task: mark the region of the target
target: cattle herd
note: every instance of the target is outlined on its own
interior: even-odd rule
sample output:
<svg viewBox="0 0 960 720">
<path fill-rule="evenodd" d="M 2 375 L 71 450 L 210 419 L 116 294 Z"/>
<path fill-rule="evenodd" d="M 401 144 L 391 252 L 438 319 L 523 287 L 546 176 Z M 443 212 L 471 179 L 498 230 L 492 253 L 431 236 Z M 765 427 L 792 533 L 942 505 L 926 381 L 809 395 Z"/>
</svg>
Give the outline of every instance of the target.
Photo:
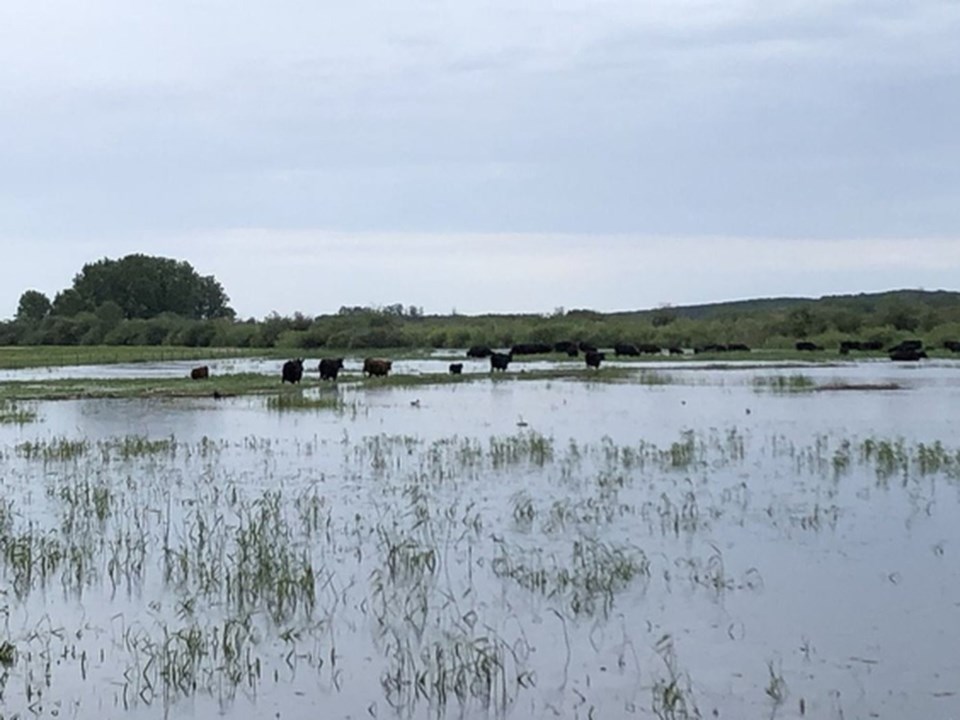
<svg viewBox="0 0 960 720">
<path fill-rule="evenodd" d="M 892 361 L 916 361 L 929 358 L 922 341 L 917 339 L 903 341 L 885 350 Z M 839 344 L 839 354 L 848 355 L 852 352 L 878 352 L 884 350 L 884 343 L 876 340 L 869 341 L 845 340 Z M 826 350 L 822 347 L 810 341 L 799 341 L 795 343 L 795 350 L 812 352 Z M 954 340 L 947 340 L 943 342 L 943 348 L 954 353 L 960 353 L 960 341 Z"/>
<path fill-rule="evenodd" d="M 552 345 L 545 343 L 524 343 L 513 345 L 508 352 L 495 351 L 488 346 L 471 346 L 466 353 L 467 358 L 489 360 L 491 372 L 505 372 L 516 356 L 555 353 L 565 354 L 569 357 L 577 357 L 582 351 L 587 368 L 598 369 L 608 355 L 591 344 L 583 342 L 564 341 Z M 677 347 L 662 348 L 658 345 L 618 343 L 613 348 L 615 356 L 666 355 L 685 354 L 689 352 Z M 917 361 L 928 357 L 921 340 L 905 340 L 885 350 L 893 361 Z M 885 349 L 881 341 L 843 340 L 839 346 L 839 354 L 848 355 L 852 352 L 876 352 Z M 392 369 L 392 360 L 370 357 L 363 360 L 362 375 L 369 377 L 386 377 Z M 302 380 L 304 371 L 303 357 L 284 361 L 281 371 L 281 382 L 295 384 Z M 339 373 L 344 367 L 344 358 L 322 358 L 317 368 L 321 381 L 336 381 Z M 711 352 L 749 352 L 751 348 L 741 343 L 699 345 L 690 352 L 695 354 Z M 803 352 L 821 352 L 826 348 L 809 341 L 796 341 L 795 350 Z M 209 365 L 192 368 L 189 377 L 194 380 L 204 380 L 210 377 Z M 954 353 L 960 353 L 960 340 L 945 340 L 942 347 Z M 462 375 L 464 365 L 461 361 L 449 365 L 450 375 Z"/>
</svg>

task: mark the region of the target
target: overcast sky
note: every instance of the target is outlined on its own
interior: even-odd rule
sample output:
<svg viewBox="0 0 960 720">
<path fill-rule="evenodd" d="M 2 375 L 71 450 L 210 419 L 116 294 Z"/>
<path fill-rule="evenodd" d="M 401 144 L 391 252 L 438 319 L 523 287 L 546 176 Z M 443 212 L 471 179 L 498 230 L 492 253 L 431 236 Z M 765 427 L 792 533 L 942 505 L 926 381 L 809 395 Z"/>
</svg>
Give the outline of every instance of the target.
<svg viewBox="0 0 960 720">
<path fill-rule="evenodd" d="M 13 316 L 21 292 L 34 288 L 54 297 L 87 262 L 136 252 L 182 259 L 222 282 L 240 316 L 334 312 L 342 305 L 415 304 L 430 312 L 549 312 L 558 307 L 614 310 L 765 296 L 852 293 L 897 288 L 960 289 L 960 4 L 954 0 L 642 0 L 456 0 L 254 1 L 2 0 L 0 18 L 0 318 Z"/>
</svg>

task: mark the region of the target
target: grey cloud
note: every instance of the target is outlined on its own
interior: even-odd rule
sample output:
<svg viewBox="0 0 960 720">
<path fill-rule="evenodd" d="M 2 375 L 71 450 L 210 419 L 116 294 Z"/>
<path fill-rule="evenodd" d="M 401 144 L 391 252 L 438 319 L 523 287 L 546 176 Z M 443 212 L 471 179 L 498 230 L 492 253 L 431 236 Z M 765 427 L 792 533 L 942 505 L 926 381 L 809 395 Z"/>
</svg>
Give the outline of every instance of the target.
<svg viewBox="0 0 960 720">
<path fill-rule="evenodd" d="M 637 2 L 466 3 L 446 7 L 426 2 L 300 3 L 94 3 L 92 9 L 58 9 L 12 0 L 0 10 L 0 238 L 95 238 L 114 241 L 119 255 L 152 237 L 249 227 L 359 231 L 628 234 L 841 238 L 951 236 L 960 229 L 960 151 L 954 128 L 960 125 L 958 7 L 949 2 Z"/>
</svg>

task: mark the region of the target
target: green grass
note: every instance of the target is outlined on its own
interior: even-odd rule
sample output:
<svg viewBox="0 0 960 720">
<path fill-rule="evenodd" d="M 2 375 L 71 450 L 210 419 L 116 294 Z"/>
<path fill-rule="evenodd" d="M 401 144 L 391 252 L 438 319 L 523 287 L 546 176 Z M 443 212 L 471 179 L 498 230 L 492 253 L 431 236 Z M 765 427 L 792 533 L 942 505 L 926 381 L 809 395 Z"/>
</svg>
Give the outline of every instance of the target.
<svg viewBox="0 0 960 720">
<path fill-rule="evenodd" d="M 261 349 L 215 348 L 199 348 L 155 346 L 0 346 L 0 369 L 11 369 L 37 367 L 81 365 L 204 359 L 223 357 L 243 357 L 269 355 L 270 353 Z"/>
<path fill-rule="evenodd" d="M 156 346 L 42 346 L 0 346 L 0 369 L 15 369 L 37 367 L 86 365 L 216 359 L 221 358 L 283 358 L 302 357 L 316 359 L 321 357 L 358 356 L 370 356 L 400 358 L 415 358 L 428 356 L 430 350 L 392 349 L 380 349 L 371 351 L 324 348 L 308 351 L 296 348 L 252 348 Z"/>
<path fill-rule="evenodd" d="M 0 401 L 155 397 L 178 398 L 222 396 L 258 395 L 316 387 L 330 387 L 329 383 L 322 385 L 315 379 L 305 377 L 299 386 L 282 385 L 279 376 L 250 373 L 237 373 L 216 376 L 204 381 L 194 381 L 188 378 L 136 378 L 70 379 L 15 381 L 0 383 Z M 605 368 L 598 371 L 577 368 L 511 372 L 495 375 L 483 373 L 454 376 L 443 373 L 416 375 L 397 374 L 379 378 L 364 378 L 357 374 L 341 374 L 338 386 L 372 387 L 410 387 L 492 380 L 499 382 L 554 379 L 587 380 L 597 382 L 612 382 L 625 381 L 635 376 L 636 371 L 628 368 Z M 291 407 L 299 401 L 278 399 L 275 408 Z M 337 403 L 324 399 L 314 403 L 320 406 L 332 406 Z M 306 397 L 300 404 L 311 402 Z"/>
<path fill-rule="evenodd" d="M 279 377 L 247 373 L 221 376 L 205 381 L 193 381 L 188 378 L 146 379 L 115 378 L 111 379 L 74 379 L 15 381 L 0 383 L 0 400 L 44 400 L 98 398 L 159 397 L 211 397 L 215 391 L 226 397 L 236 395 L 259 394 L 276 391 L 280 385 Z"/>
</svg>

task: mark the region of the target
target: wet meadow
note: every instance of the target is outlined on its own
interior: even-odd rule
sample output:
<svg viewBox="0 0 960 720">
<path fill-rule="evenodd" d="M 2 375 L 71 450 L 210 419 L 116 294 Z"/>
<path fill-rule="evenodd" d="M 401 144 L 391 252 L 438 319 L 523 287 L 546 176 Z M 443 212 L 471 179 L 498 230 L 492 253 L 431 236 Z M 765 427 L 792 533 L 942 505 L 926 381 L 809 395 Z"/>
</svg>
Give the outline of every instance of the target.
<svg viewBox="0 0 960 720">
<path fill-rule="evenodd" d="M 341 382 L 321 384 L 314 373 L 298 386 L 280 386 L 276 359 L 220 359 L 212 374 L 239 377 L 232 393 L 120 393 L 111 397 L 73 389 L 49 399 L 23 390 L 37 384 L 181 383 L 192 361 L 7 371 L 0 405 L 0 718 L 508 718 L 949 718 L 960 714 L 960 419 L 960 363 L 949 359 L 919 363 L 609 363 L 596 372 L 558 361 L 519 363 L 494 379 L 485 363 L 467 364 L 463 378 L 444 375 L 447 357 L 396 362 L 392 378 L 359 379 L 353 358 Z"/>
</svg>

